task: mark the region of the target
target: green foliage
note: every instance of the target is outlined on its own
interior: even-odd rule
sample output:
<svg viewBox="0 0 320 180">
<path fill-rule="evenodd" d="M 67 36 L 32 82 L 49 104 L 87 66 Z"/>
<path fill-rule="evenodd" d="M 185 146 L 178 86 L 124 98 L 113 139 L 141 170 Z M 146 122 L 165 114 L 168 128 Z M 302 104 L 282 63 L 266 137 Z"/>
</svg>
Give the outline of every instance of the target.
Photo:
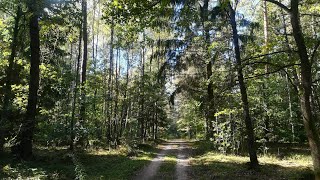
<svg viewBox="0 0 320 180">
<path fill-rule="evenodd" d="M 231 40 L 232 35 L 227 9 L 230 1 L 213 2 L 208 6 L 208 17 L 204 17 L 204 5 L 202 1 L 166 0 L 162 1 L 154 0 L 91 0 L 88 9 L 88 56 L 87 81 L 82 83 L 83 36 L 81 1 L 38 1 L 39 17 L 41 51 L 40 82 L 36 120 L 37 124 L 33 141 L 37 145 L 52 147 L 66 146 L 76 141 L 75 149 L 96 148 L 118 148 L 122 143 L 130 147 L 125 154 L 112 156 L 86 155 L 72 156 L 76 174 L 76 179 L 113 177 L 122 179 L 130 176 L 132 171 L 141 167 L 151 155 L 147 155 L 140 159 L 128 159 L 127 154 L 139 155 L 140 151 L 135 149 L 136 145 L 148 139 L 173 138 L 208 139 L 198 145 L 199 151 L 205 152 L 213 149 L 224 154 L 232 153 L 239 154 L 245 150 L 247 138 L 245 127 L 238 79 Z M 270 142 L 294 142 L 305 143 L 307 138 L 304 131 L 298 89 L 300 78 L 300 66 L 295 44 L 290 28 L 286 28 L 290 23 L 285 13 L 272 5 L 268 5 L 269 15 L 269 38 L 267 44 L 263 30 L 264 22 L 261 8 L 257 8 L 254 15 L 249 14 L 248 6 L 253 5 L 251 1 L 237 2 L 237 20 L 240 38 L 242 67 L 248 94 L 250 113 L 254 127 L 256 140 L 259 144 L 261 152 L 268 154 Z M 28 21 L 31 16 L 26 7 L 26 1 L 17 1 L 1 0 L 0 5 L 0 109 L 2 114 L 7 70 L 12 49 L 14 20 L 17 6 L 22 6 L 23 17 L 18 24 L 19 28 L 17 48 L 12 71 L 12 101 L 9 108 L 11 122 L 6 124 L 10 130 L 6 136 L 7 143 L 16 136 L 26 112 L 30 64 L 29 29 Z M 312 73 L 313 87 L 312 110 L 314 118 L 320 116 L 319 85 L 319 54 L 317 44 L 319 40 L 319 3 L 314 0 L 309 0 L 300 5 L 301 25 L 309 55 L 313 54 Z M 4 166 L 5 172 L 12 178 L 25 177 L 25 174 L 32 174 L 28 163 L 24 167 L 9 164 Z M 224 168 L 237 169 L 233 163 L 211 165 L 219 170 Z M 45 176 L 45 170 L 36 169 L 35 175 Z M 105 170 L 114 160 L 119 166 Z M 85 106 L 85 119 L 80 119 L 80 112 Z M 66 177 L 70 178 L 68 164 Z M 280 167 L 276 167 L 281 171 L 288 171 Z M 241 162 L 240 173 L 244 166 Z M 15 172 L 27 170 L 20 174 Z M 315 125 L 319 129 L 319 121 Z M 266 165 L 270 171 L 272 166 Z M 228 177 L 225 173 L 221 177 Z M 72 139 L 73 132 L 76 137 Z"/>
</svg>

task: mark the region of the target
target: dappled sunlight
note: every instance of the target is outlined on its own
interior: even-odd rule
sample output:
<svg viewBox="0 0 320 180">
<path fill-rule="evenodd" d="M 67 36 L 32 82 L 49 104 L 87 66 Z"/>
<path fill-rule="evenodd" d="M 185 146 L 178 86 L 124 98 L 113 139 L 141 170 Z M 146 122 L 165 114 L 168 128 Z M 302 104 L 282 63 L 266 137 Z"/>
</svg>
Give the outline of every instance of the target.
<svg viewBox="0 0 320 180">
<path fill-rule="evenodd" d="M 300 163 L 305 161 L 304 160 L 300 161 L 293 160 L 289 158 L 281 160 L 275 157 L 271 156 L 263 156 L 259 157 L 260 166 L 259 171 L 248 170 L 248 166 L 249 158 L 240 156 L 219 154 L 219 153 L 210 152 L 205 154 L 193 157 L 190 164 L 194 170 L 192 171 L 193 177 L 203 177 L 203 179 L 208 179 L 212 178 L 219 179 L 244 179 L 248 178 L 271 179 L 309 179 L 312 175 L 311 165 L 310 157 L 305 159 L 309 159 L 308 163 Z M 205 171 L 209 173 L 201 174 Z"/>
<path fill-rule="evenodd" d="M 22 161 L 18 160 L 10 154 L 6 153 L 1 154 L 0 165 L 0 179 L 4 178 L 8 178 L 18 179 L 16 178 L 25 179 L 70 179 L 74 178 L 74 169 L 73 164 L 70 158 L 66 154 L 59 152 L 53 153 L 52 151 L 38 150 L 39 156 L 34 157 L 33 161 Z"/>
<path fill-rule="evenodd" d="M 1 169 L 0 174 L 0 178 L 6 177 L 10 177 L 14 179 L 18 178 L 27 179 L 25 178 L 38 179 L 75 179 L 77 170 L 69 152 L 64 150 L 58 149 L 52 149 L 42 148 L 37 150 L 34 159 L 28 162 L 16 160 L 9 154 L 1 154 L 0 165 Z M 150 162 L 155 156 L 155 151 L 144 152 L 144 151 L 139 152 L 135 157 L 128 157 L 124 151 L 116 150 L 109 151 L 107 150 L 100 149 L 98 150 L 91 150 L 87 152 L 81 152 L 77 153 L 77 157 L 81 166 L 81 170 L 88 179 L 97 179 L 101 178 L 104 179 L 108 178 L 119 179 L 126 179 L 130 177 L 138 170 Z"/>
<path fill-rule="evenodd" d="M 302 155 L 299 157 L 290 156 L 282 159 L 281 160 L 275 156 L 269 155 L 265 155 L 267 156 L 263 156 L 259 157 L 259 160 L 261 164 L 271 164 L 278 165 L 284 167 L 292 167 L 301 169 L 308 168 L 312 168 L 312 163 L 311 156 L 304 155 L 304 156 Z"/>
<path fill-rule="evenodd" d="M 247 157 L 235 156 L 229 155 L 225 155 L 218 153 L 212 152 L 210 152 L 204 155 L 199 157 L 199 160 L 205 162 L 214 162 L 212 161 L 221 162 L 231 162 L 244 163 L 249 161 L 249 158 Z"/>
</svg>

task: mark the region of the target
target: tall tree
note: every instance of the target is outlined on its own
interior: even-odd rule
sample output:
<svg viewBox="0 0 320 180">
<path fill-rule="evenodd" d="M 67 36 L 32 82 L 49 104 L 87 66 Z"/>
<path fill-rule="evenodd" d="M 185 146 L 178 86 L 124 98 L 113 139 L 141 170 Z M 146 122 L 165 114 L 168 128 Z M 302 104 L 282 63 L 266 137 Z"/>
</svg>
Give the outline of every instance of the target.
<svg viewBox="0 0 320 180">
<path fill-rule="evenodd" d="M 265 112 L 264 122 L 265 126 L 265 138 L 268 142 L 269 141 L 268 134 L 270 132 L 269 128 L 270 124 L 270 118 L 268 114 L 268 98 L 265 91 L 266 90 L 268 86 L 266 82 L 263 83 L 263 88 L 264 90 L 262 91 L 263 101 L 263 105 Z M 268 20 L 268 9 L 266 0 L 264 0 L 263 3 L 263 12 L 264 36 L 264 45 L 266 50 L 265 53 L 268 54 L 269 52 L 269 48 L 268 46 L 269 42 L 269 38 L 268 27 L 269 29 Z M 269 56 L 266 56 L 266 59 L 267 63 L 265 66 L 265 73 L 268 74 L 269 72 L 269 66 L 268 64 L 270 60 Z M 268 75 L 267 76 L 268 78 Z"/>
<path fill-rule="evenodd" d="M 209 5 L 209 0 L 205 0 L 202 9 L 201 13 L 202 15 L 202 25 L 204 30 L 205 46 L 206 56 L 205 54 L 207 64 L 206 68 L 207 74 L 207 79 L 208 83 L 207 88 L 207 94 L 208 98 L 206 114 L 207 114 L 206 119 L 207 134 L 206 135 L 207 139 L 209 139 L 213 137 L 213 125 L 212 123 L 215 117 L 214 97 L 213 90 L 213 83 L 211 79 L 212 74 L 212 65 L 213 63 L 210 56 L 209 49 L 211 43 L 210 40 L 210 35 L 208 22 L 209 14 L 209 9 L 208 11 Z"/>
<path fill-rule="evenodd" d="M 75 121 L 76 105 L 78 97 L 78 91 L 79 79 L 80 63 L 81 57 L 81 53 L 82 47 L 81 49 L 82 43 L 82 26 L 81 28 L 82 22 L 79 28 L 79 36 L 78 53 L 76 66 L 75 79 L 73 93 L 72 108 L 70 126 L 70 150 L 74 150 L 75 131 L 74 130 Z"/>
<path fill-rule="evenodd" d="M 311 151 L 315 175 L 315 179 L 320 180 L 320 141 L 319 134 L 315 125 L 315 121 L 314 116 L 312 112 L 311 102 L 312 92 L 312 64 L 313 60 L 308 54 L 307 48 L 303 34 L 300 21 L 299 0 L 291 0 L 290 2 L 291 8 L 289 8 L 283 4 L 277 1 L 273 0 L 266 0 L 277 5 L 289 13 L 292 29 L 293 36 L 297 47 L 301 65 L 301 73 L 300 71 L 301 79 L 301 83 L 299 86 L 300 102 L 301 110 L 303 115 L 303 119 L 304 125 L 309 143 Z"/>
<path fill-rule="evenodd" d="M 87 19 L 87 0 L 83 0 L 82 3 L 82 13 L 83 21 L 82 25 L 83 41 L 83 56 L 82 65 L 81 84 L 81 95 L 80 114 L 80 125 L 83 126 L 84 126 L 84 122 L 86 117 L 86 88 L 85 88 L 87 76 L 87 71 L 88 53 L 88 42 Z"/>
<path fill-rule="evenodd" d="M 111 99 L 113 95 L 113 90 L 112 85 L 113 85 L 112 81 L 113 75 L 113 69 L 114 51 L 113 53 L 114 47 L 114 22 L 112 17 L 111 27 L 110 48 L 109 66 L 109 70 L 108 87 L 107 105 L 108 127 L 107 128 L 107 139 L 110 144 L 111 139 L 112 123 L 111 125 L 112 113 L 112 103 Z"/>
<path fill-rule="evenodd" d="M 31 66 L 30 67 L 29 91 L 27 109 L 24 120 L 21 125 L 17 136 L 15 145 L 12 148 L 12 152 L 20 157 L 24 159 L 28 159 L 32 157 L 32 149 L 33 143 L 32 143 L 35 125 L 36 125 L 36 119 L 35 119 L 37 111 L 36 112 L 37 106 L 39 83 L 39 75 L 40 69 L 39 71 L 40 59 L 40 35 L 39 23 L 40 9 L 41 3 L 36 0 L 31 0 L 27 2 L 28 9 L 31 15 L 29 20 L 30 42 L 30 52 L 31 50 L 30 62 Z"/>
<path fill-rule="evenodd" d="M 250 164 L 251 168 L 257 168 L 258 166 L 258 161 L 257 157 L 255 141 L 253 125 L 250 115 L 250 112 L 248 98 L 246 86 L 244 79 L 242 65 L 240 50 L 239 41 L 239 37 L 237 27 L 236 17 L 236 13 L 232 6 L 230 2 L 228 2 L 229 15 L 230 19 L 230 24 L 232 28 L 233 41 L 235 57 L 236 61 L 237 69 L 238 82 L 239 82 L 241 96 L 243 112 L 247 135 L 248 137 L 248 147 L 250 159 Z"/>
</svg>

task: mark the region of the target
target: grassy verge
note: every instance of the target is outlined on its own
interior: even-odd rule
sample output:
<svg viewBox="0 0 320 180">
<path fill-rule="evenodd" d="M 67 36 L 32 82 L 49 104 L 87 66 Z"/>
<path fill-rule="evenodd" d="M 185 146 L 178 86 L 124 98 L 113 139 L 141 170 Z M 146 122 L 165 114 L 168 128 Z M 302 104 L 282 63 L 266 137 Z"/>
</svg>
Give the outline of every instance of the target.
<svg viewBox="0 0 320 180">
<path fill-rule="evenodd" d="M 275 154 L 259 155 L 259 160 L 260 166 L 259 171 L 248 170 L 248 166 L 249 158 L 245 156 L 235 155 L 225 155 L 206 148 L 207 147 L 199 147 L 199 149 L 195 150 L 195 154 L 191 160 L 192 178 L 197 179 L 266 179 L 313 179 L 312 164 L 310 155 L 304 154 L 292 153 L 288 153 L 286 156 L 280 157 Z"/>
<path fill-rule="evenodd" d="M 35 158 L 31 161 L 24 161 L 16 160 L 8 153 L 0 154 L 0 179 L 73 179 L 78 178 L 81 176 L 87 179 L 128 179 L 138 170 L 148 163 L 155 155 L 156 149 L 149 147 L 147 150 L 143 149 L 138 149 L 133 157 L 128 156 L 128 150 L 123 147 L 117 150 L 99 150 L 80 152 L 72 154 L 65 149 L 55 149 L 37 148 L 35 151 Z"/>
<path fill-rule="evenodd" d="M 171 180 L 175 178 L 175 168 L 177 163 L 177 159 L 175 155 L 168 155 L 166 156 L 165 156 L 163 161 L 155 178 L 156 179 L 168 180 L 171 179 Z"/>
</svg>

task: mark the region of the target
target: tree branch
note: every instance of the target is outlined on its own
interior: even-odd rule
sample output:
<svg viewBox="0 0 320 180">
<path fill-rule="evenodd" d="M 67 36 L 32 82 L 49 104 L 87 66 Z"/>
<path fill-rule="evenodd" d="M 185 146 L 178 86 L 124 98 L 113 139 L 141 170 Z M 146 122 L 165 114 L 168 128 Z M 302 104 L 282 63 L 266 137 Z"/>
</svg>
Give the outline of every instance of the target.
<svg viewBox="0 0 320 180">
<path fill-rule="evenodd" d="M 286 70 L 284 69 L 292 66 L 299 65 L 301 64 L 288 64 L 290 65 L 286 65 L 279 68 L 273 71 L 261 74 L 256 75 L 249 77 L 244 78 L 247 80 L 247 79 L 251 79 L 267 75 L 271 74 L 276 73 L 283 70 L 284 71 Z"/>
<path fill-rule="evenodd" d="M 305 14 L 301 14 L 301 16 L 309 16 L 320 17 L 320 14 L 316 14 L 304 13 Z"/>
<path fill-rule="evenodd" d="M 291 9 L 290 9 L 286 6 L 280 2 L 279 2 L 275 0 L 265 0 L 276 5 L 288 12 L 290 13 L 291 11 Z"/>
<path fill-rule="evenodd" d="M 244 64 L 244 66 L 258 64 L 265 64 L 270 65 L 275 67 L 279 67 L 279 66 L 273 63 L 268 62 L 264 61 L 257 61 L 253 62 Z M 288 67 L 293 66 L 298 66 L 302 64 L 289 64 L 284 66 L 287 66 L 285 67 L 290 66 Z"/>
<path fill-rule="evenodd" d="M 246 58 L 241 61 L 246 61 L 251 59 L 255 59 L 267 56 L 281 53 L 292 52 L 292 50 L 285 50 L 281 51 L 273 52 L 269 53 L 260 55 L 247 58 Z M 294 52 L 296 52 L 295 50 Z"/>
<path fill-rule="evenodd" d="M 10 11 L 13 11 L 11 10 L 7 8 L 6 8 L 0 4 L 0 12 L 2 12 L 11 16 L 14 16 L 14 13 Z"/>
</svg>

